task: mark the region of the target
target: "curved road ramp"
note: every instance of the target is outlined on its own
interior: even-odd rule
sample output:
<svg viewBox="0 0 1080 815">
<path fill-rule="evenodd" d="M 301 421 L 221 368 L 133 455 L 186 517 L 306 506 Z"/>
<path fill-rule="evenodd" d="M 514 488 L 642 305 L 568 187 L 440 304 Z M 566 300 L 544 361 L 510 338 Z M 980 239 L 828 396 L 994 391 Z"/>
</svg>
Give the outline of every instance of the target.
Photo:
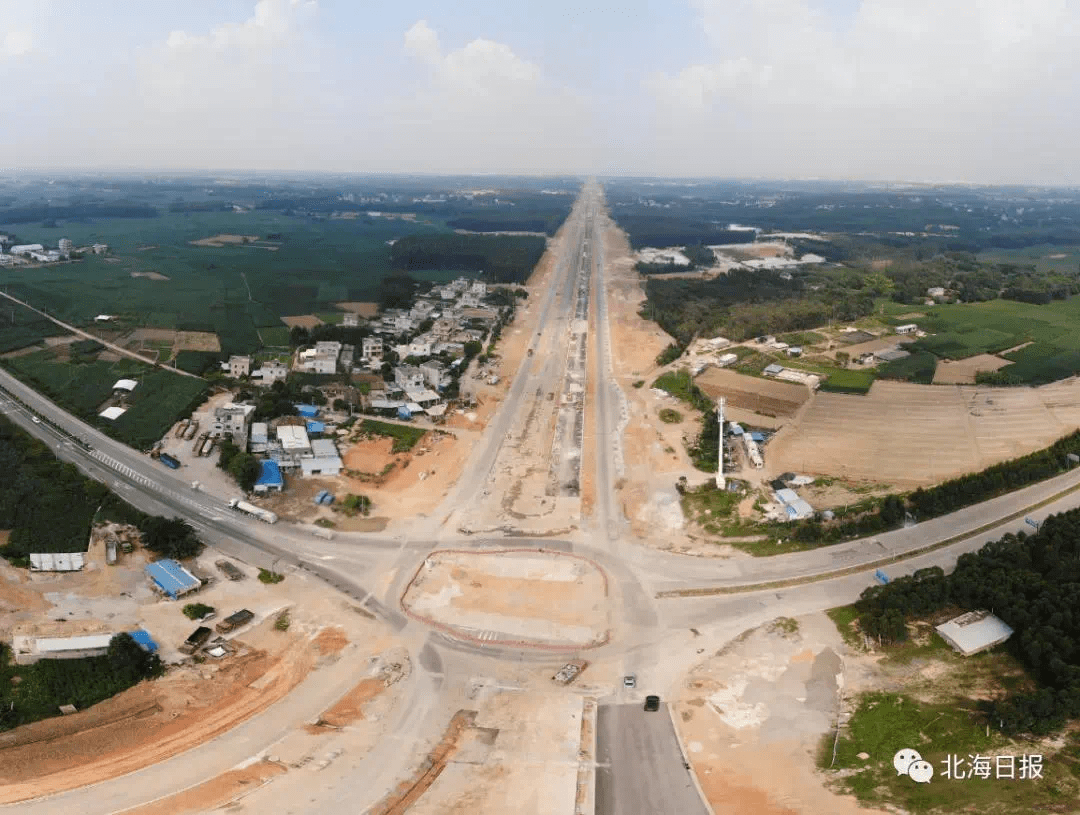
<svg viewBox="0 0 1080 815">
<path fill-rule="evenodd" d="M 485 551 L 441 550 L 425 558 L 400 601 L 406 614 L 455 638 L 482 644 L 574 651 L 608 642 L 610 613 L 607 574 L 594 562 L 584 557 L 552 551 L 503 549 Z"/>
</svg>

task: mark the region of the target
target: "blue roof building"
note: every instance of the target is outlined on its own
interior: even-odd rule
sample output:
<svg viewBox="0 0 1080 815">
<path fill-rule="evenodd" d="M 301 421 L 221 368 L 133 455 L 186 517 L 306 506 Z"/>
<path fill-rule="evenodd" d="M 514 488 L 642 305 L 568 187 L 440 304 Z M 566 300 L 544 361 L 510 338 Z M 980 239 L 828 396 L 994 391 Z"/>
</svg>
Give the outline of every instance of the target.
<svg viewBox="0 0 1080 815">
<path fill-rule="evenodd" d="M 260 474 L 254 485 L 254 492 L 283 491 L 283 477 L 278 462 L 271 460 L 260 460 Z"/>
<path fill-rule="evenodd" d="M 179 562 L 171 559 L 163 559 L 146 565 L 145 571 L 158 589 L 169 597 L 175 599 L 198 589 L 201 585 L 201 581 L 184 568 Z"/>
<path fill-rule="evenodd" d="M 146 651 L 152 654 L 158 650 L 158 646 L 149 633 L 142 629 L 135 629 L 129 633 L 132 639 Z"/>
<path fill-rule="evenodd" d="M 314 421 L 307 421 L 306 426 L 307 431 L 309 434 L 324 433 L 326 428 L 324 422 Z"/>
<path fill-rule="evenodd" d="M 765 442 L 764 434 L 759 432 L 753 431 L 749 434 L 752 441 L 759 443 Z"/>
<path fill-rule="evenodd" d="M 315 418 L 319 412 L 319 408 L 313 405 L 305 404 L 294 404 L 295 408 L 297 409 L 298 415 L 304 418 Z"/>
</svg>

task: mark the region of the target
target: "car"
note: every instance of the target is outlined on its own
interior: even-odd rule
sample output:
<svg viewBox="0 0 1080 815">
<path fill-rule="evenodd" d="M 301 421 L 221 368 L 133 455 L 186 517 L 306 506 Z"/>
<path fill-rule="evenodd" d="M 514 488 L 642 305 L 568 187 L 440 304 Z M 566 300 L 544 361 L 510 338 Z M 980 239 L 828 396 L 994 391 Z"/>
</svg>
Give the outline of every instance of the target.
<svg viewBox="0 0 1080 815">
<path fill-rule="evenodd" d="M 636 687 L 636 675 L 632 674 L 628 674 L 623 677 L 623 687 L 628 689 L 632 689 Z"/>
<path fill-rule="evenodd" d="M 41 419 L 37 416 L 33 416 L 32 418 L 32 422 L 36 424 L 40 424 L 41 423 Z"/>
<path fill-rule="evenodd" d="M 660 697 L 655 695 L 650 695 L 646 697 L 644 704 L 644 710 L 648 712 L 654 712 L 659 710 L 660 702 Z"/>
</svg>

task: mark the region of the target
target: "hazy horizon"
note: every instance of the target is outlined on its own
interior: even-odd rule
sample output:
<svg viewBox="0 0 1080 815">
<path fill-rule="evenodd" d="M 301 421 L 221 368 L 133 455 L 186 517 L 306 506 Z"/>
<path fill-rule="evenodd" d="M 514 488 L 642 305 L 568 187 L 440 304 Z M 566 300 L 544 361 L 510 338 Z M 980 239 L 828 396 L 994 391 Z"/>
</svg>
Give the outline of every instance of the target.
<svg viewBox="0 0 1080 815">
<path fill-rule="evenodd" d="M 0 44 L 0 75 L 7 94 L 7 118 L 0 136 L 0 172 L 278 173 L 579 176 L 737 180 L 840 181 L 882 183 L 1071 186 L 1080 183 L 1080 148 L 1072 136 L 1080 108 L 1080 10 L 1064 0 L 937 2 L 929 0 L 689 0 L 664 6 L 635 1 L 617 10 L 589 3 L 476 0 L 451 7 L 420 1 L 364 8 L 334 0 L 224 0 L 215 4 L 160 7 L 115 0 L 80 7 L 53 0 L 8 0 Z"/>
</svg>

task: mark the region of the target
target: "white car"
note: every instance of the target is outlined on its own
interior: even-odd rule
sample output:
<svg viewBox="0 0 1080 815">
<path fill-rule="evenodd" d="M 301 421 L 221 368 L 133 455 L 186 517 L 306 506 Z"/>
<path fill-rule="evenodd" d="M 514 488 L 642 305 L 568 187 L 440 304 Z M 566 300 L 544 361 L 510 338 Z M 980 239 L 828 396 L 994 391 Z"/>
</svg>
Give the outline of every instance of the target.
<svg viewBox="0 0 1080 815">
<path fill-rule="evenodd" d="M 32 416 L 32 422 L 36 424 L 40 424 L 41 422 L 40 418 L 36 416 Z"/>
<path fill-rule="evenodd" d="M 630 674 L 623 677 L 623 687 L 629 689 L 636 688 L 636 674 Z"/>
</svg>

